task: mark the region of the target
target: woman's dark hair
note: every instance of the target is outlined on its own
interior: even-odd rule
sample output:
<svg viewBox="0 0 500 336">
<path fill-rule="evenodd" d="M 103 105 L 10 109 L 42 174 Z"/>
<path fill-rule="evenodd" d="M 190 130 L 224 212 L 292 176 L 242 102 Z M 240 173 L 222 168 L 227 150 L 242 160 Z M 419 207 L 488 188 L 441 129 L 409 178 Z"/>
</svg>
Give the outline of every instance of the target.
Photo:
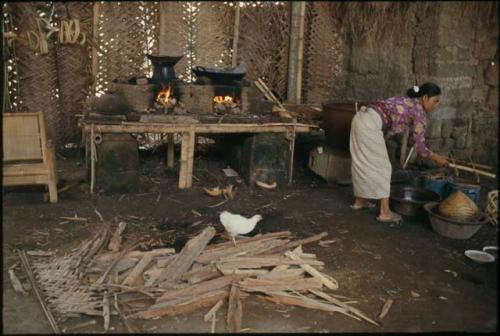
<svg viewBox="0 0 500 336">
<path fill-rule="evenodd" d="M 417 98 L 426 95 L 429 97 L 437 96 L 441 94 L 441 89 L 436 84 L 428 82 L 423 84 L 419 86 L 415 86 L 407 90 L 407 96 L 413 98 Z"/>
</svg>

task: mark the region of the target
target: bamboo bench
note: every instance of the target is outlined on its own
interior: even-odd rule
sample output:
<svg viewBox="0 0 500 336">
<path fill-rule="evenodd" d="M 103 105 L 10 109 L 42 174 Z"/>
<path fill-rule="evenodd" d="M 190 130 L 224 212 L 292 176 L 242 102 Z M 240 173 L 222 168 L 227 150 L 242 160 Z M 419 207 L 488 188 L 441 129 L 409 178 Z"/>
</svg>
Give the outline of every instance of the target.
<svg viewBox="0 0 500 336">
<path fill-rule="evenodd" d="M 58 198 L 57 191 L 57 180 L 55 166 L 55 152 L 54 147 L 51 141 L 47 139 L 44 116 L 42 112 L 23 112 L 19 113 L 3 113 L 3 186 L 47 185 L 49 192 L 49 199 L 51 203 L 56 203 Z"/>
</svg>

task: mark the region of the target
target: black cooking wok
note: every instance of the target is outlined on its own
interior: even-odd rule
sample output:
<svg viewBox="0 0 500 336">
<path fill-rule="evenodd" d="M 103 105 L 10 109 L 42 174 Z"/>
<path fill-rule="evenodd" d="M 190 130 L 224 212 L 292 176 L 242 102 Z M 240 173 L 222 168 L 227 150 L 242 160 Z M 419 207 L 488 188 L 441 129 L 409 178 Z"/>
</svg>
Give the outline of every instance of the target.
<svg viewBox="0 0 500 336">
<path fill-rule="evenodd" d="M 198 77 L 204 76 L 215 82 L 221 83 L 226 82 L 239 81 L 243 79 L 247 71 L 242 66 L 232 69 L 226 69 L 206 68 L 202 66 L 194 66 L 192 69 L 193 73 Z"/>
</svg>

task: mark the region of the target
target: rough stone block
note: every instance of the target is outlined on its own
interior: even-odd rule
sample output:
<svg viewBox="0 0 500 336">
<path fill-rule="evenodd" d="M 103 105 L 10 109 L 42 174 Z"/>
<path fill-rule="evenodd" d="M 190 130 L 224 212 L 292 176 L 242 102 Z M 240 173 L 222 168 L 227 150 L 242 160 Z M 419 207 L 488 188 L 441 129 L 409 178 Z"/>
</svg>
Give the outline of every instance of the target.
<svg viewBox="0 0 500 336">
<path fill-rule="evenodd" d="M 444 119 L 443 121 L 442 119 L 441 136 L 444 138 L 450 138 L 451 136 L 454 124 L 454 121 L 451 119 Z"/>
<path fill-rule="evenodd" d="M 464 149 L 466 148 L 467 140 L 467 135 L 466 133 L 464 134 L 460 134 L 456 139 L 456 143 L 455 148 L 460 149 Z"/>
<path fill-rule="evenodd" d="M 473 88 L 471 93 L 471 97 L 470 97 L 472 102 L 481 104 L 482 103 L 485 101 L 488 89 L 489 88 L 485 85 L 481 85 L 481 87 L 477 87 Z"/>
<path fill-rule="evenodd" d="M 499 88 L 497 87 L 489 87 L 486 98 L 486 104 L 489 105 L 494 106 L 498 106 L 499 104 Z"/>
<path fill-rule="evenodd" d="M 449 64 L 443 63 L 445 64 L 439 64 L 437 68 L 437 76 L 458 77 L 462 76 L 471 77 L 475 76 L 476 68 L 474 65 L 462 64 Z"/>
<path fill-rule="evenodd" d="M 469 160 L 470 157 L 472 153 L 472 149 L 454 149 L 451 153 L 455 159 L 460 160 Z"/>
<path fill-rule="evenodd" d="M 451 106 L 441 106 L 434 112 L 433 119 L 452 119 L 456 117 L 457 113 L 456 108 L 455 108 Z"/>
<path fill-rule="evenodd" d="M 461 118 L 469 117 L 473 115 L 475 111 L 474 105 L 470 102 L 464 102 L 460 104 L 459 104 L 457 108 L 457 116 L 459 116 Z"/>
<path fill-rule="evenodd" d="M 443 139 L 428 139 L 427 138 L 426 143 L 429 149 L 433 151 L 437 151 L 441 148 L 443 143 Z"/>
<path fill-rule="evenodd" d="M 450 152 L 455 146 L 456 141 L 455 140 L 450 138 L 445 138 L 442 145 L 441 149 L 447 152 Z"/>
<path fill-rule="evenodd" d="M 427 126 L 426 131 L 426 137 L 429 139 L 441 138 L 441 134 L 442 120 L 430 119 Z"/>
<path fill-rule="evenodd" d="M 458 138 L 466 134 L 467 134 L 467 125 L 455 125 L 453 128 L 451 136 L 454 139 L 458 140 Z"/>
<path fill-rule="evenodd" d="M 478 58 L 481 60 L 484 60 L 493 58 L 495 54 L 498 47 L 498 42 L 495 38 L 495 40 L 487 40 L 481 43 L 479 50 Z"/>
</svg>

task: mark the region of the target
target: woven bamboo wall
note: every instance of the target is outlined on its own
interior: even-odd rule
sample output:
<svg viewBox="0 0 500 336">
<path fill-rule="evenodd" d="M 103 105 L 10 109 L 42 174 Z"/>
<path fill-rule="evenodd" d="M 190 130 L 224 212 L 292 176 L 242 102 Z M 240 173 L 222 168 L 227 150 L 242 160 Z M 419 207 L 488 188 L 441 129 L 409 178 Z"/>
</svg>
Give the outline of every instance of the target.
<svg viewBox="0 0 500 336">
<path fill-rule="evenodd" d="M 259 5 L 242 7 L 240 15 L 240 35 L 238 51 L 238 60 L 245 62 L 247 69 L 246 79 L 253 81 L 258 77 L 262 77 L 269 87 L 274 90 L 282 97 L 286 97 L 287 85 L 288 61 L 288 55 L 290 32 L 290 3 L 286 3 L 278 5 L 273 5 L 273 3 L 262 3 Z"/>
<path fill-rule="evenodd" d="M 231 67 L 232 53 L 232 41 L 233 37 L 235 9 L 221 2 L 207 2 L 200 2 L 198 6 L 199 10 L 197 14 L 196 37 L 194 43 L 195 65 L 211 67 Z"/>
<path fill-rule="evenodd" d="M 189 18 L 186 14 L 187 4 L 182 2 L 168 2 L 160 2 L 160 22 L 159 45 L 159 54 L 163 55 L 176 56 L 184 55 L 184 57 L 179 61 L 175 67 L 176 76 L 180 79 L 185 80 L 190 77 L 190 71 L 188 71 L 188 64 L 189 48 L 188 44 L 189 36 Z"/>
<path fill-rule="evenodd" d="M 313 104 L 318 104 L 329 99 L 334 99 L 340 85 L 343 57 L 342 43 L 341 36 L 335 23 L 330 2 L 308 2 L 306 6 L 306 11 L 304 35 L 304 53 L 302 97 L 304 103 Z"/>
<path fill-rule="evenodd" d="M 158 3 L 152 2 L 100 2 L 97 43 L 99 47 L 98 56 L 97 92 L 102 93 L 114 79 L 125 80 L 132 76 L 149 75 L 150 65 L 145 54 L 150 53 L 156 53 L 159 28 L 158 23 Z M 144 19 L 144 25 L 140 22 Z"/>
<path fill-rule="evenodd" d="M 67 44 L 61 45 L 56 43 L 54 48 L 57 65 L 57 72 L 60 102 L 61 112 L 61 137 L 64 142 L 73 141 L 78 138 L 80 132 L 78 128 L 76 114 L 82 114 L 86 100 L 90 93 L 92 82 L 91 60 L 92 50 L 89 44 L 82 46 L 78 44 L 73 45 Z M 92 24 L 93 12 L 92 3 L 88 2 L 56 2 L 56 18 L 64 20 L 77 19 L 80 21 L 80 30 L 90 37 L 92 34 Z"/>
<path fill-rule="evenodd" d="M 18 70 L 17 75 L 17 79 L 19 82 L 19 90 L 18 95 L 20 111 L 43 111 L 45 116 L 49 137 L 56 143 L 60 143 L 61 134 L 59 131 L 61 128 L 61 109 L 60 102 L 56 95 L 58 90 L 57 83 L 57 72 L 55 59 L 53 50 L 54 46 L 52 43 L 48 43 L 48 54 L 36 54 L 26 45 L 24 41 L 14 43 L 17 58 L 16 61 Z M 9 3 L 14 27 L 18 27 L 16 33 L 20 35 L 24 34 L 28 31 L 37 31 L 36 18 L 38 18 L 40 12 L 46 12 L 48 7 L 46 2 L 18 2 L 16 3 Z"/>
</svg>

